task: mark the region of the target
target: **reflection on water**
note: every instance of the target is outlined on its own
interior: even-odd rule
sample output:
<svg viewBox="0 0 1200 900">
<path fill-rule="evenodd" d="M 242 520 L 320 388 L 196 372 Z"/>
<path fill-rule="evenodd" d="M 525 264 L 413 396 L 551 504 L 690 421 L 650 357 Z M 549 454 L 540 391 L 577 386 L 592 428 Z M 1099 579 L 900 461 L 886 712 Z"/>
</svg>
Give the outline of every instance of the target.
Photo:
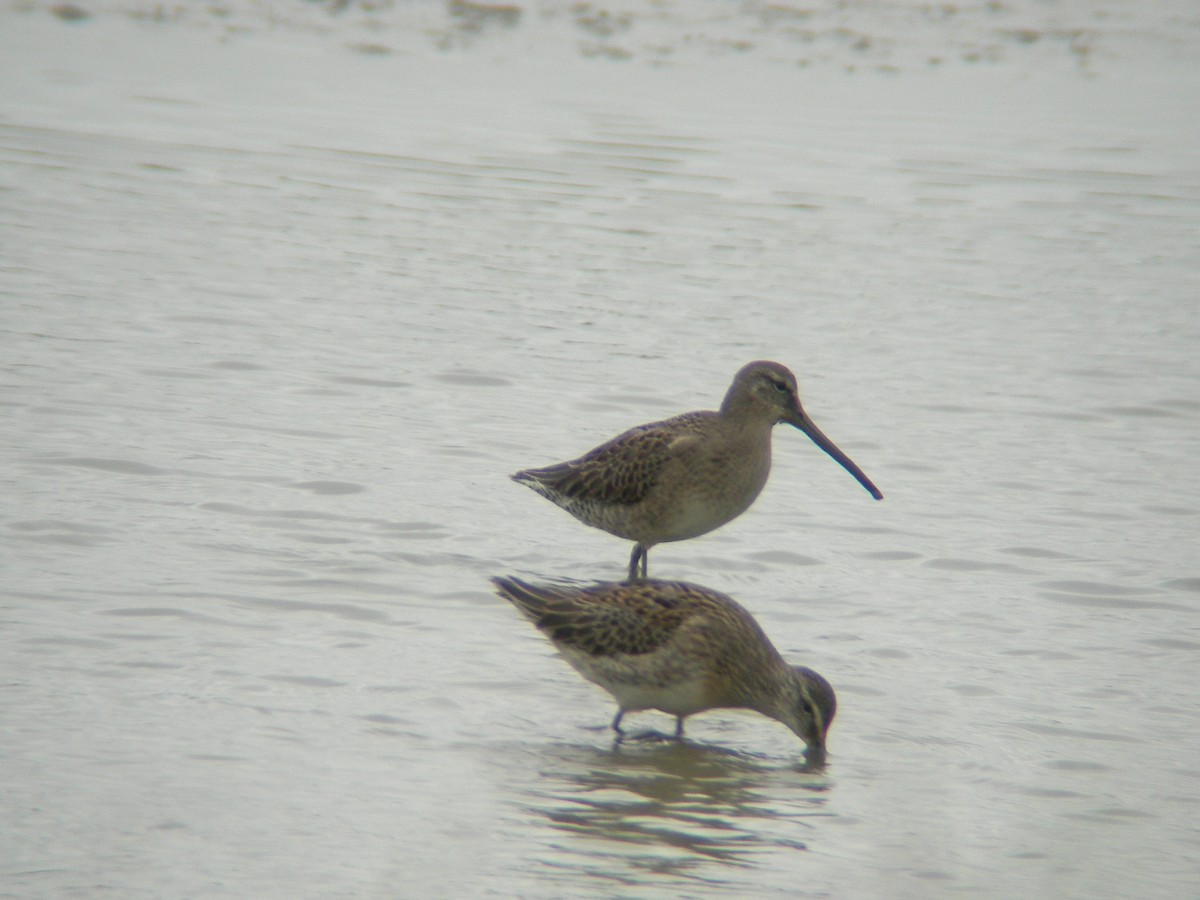
<svg viewBox="0 0 1200 900">
<path fill-rule="evenodd" d="M 750 866 L 769 849 L 807 849 L 813 819 L 830 815 L 824 808 L 831 783 L 828 775 L 767 757 L 689 741 L 632 744 L 627 742 L 610 750 L 556 748 L 543 757 L 533 810 L 544 816 L 555 829 L 584 840 L 563 845 L 569 856 L 542 860 L 548 866 L 568 865 L 628 884 L 637 883 L 641 874 L 672 875 L 716 882 L 724 879 L 708 865 Z"/>
</svg>

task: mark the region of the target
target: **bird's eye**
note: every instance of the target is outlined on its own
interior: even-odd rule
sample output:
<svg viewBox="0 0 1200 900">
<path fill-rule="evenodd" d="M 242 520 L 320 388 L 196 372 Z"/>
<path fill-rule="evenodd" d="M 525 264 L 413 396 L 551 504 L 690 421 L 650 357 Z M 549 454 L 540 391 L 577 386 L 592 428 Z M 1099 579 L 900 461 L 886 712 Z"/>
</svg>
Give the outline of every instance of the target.
<svg viewBox="0 0 1200 900">
<path fill-rule="evenodd" d="M 811 703 L 806 700 L 801 700 L 799 705 L 802 712 L 807 716 L 812 716 L 814 711 Z"/>
<path fill-rule="evenodd" d="M 776 390 L 782 394 L 790 393 L 790 389 L 786 383 L 781 381 L 776 381 L 772 383 Z"/>
</svg>

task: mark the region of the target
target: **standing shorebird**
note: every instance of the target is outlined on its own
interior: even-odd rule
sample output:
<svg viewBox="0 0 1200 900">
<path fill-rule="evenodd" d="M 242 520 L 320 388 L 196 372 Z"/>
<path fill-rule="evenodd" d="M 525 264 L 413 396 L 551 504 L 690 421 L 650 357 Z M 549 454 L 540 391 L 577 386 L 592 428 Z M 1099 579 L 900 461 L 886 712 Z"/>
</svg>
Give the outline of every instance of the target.
<svg viewBox="0 0 1200 900">
<path fill-rule="evenodd" d="M 859 468 L 822 433 L 801 406 L 795 377 L 786 367 L 771 361 L 755 361 L 743 367 L 735 376 L 718 411 L 697 411 L 634 427 L 576 459 L 541 468 L 523 470 L 510 476 L 551 500 L 585 524 L 636 542 L 630 558 L 629 579 L 648 576 L 648 552 L 655 544 L 690 539 L 713 530 L 737 517 L 753 503 L 767 481 L 771 463 L 771 430 L 781 421 L 795 426 L 852 474 L 878 501 L 883 495 Z"/>
<path fill-rule="evenodd" d="M 810 763 L 823 760 L 827 732 L 836 712 L 836 696 L 830 684 L 814 670 L 787 664 L 750 613 L 729 597 L 698 585 L 650 580 L 601 584 L 584 588 L 532 585 L 510 577 L 492 579 L 499 593 L 532 621 L 582 676 L 604 688 L 616 699 L 619 710 L 611 725 L 619 743 L 625 734 L 619 725 L 626 712 L 655 708 L 677 717 L 676 738 L 682 738 L 684 717 L 715 708 L 748 708 L 785 724 L 806 743 Z"/>
</svg>

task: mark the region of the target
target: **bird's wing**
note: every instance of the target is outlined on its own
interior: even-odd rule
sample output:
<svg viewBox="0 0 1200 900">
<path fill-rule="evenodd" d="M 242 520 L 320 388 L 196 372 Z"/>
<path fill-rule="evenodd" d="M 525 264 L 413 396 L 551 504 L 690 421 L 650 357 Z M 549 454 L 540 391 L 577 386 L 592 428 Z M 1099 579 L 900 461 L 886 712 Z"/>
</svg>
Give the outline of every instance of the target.
<svg viewBox="0 0 1200 900">
<path fill-rule="evenodd" d="M 534 624 L 557 644 L 597 657 L 650 654 L 670 641 L 688 620 L 704 614 L 705 608 L 697 603 L 688 586 L 661 582 L 600 585 L 581 589 L 553 586 L 534 586 L 512 578 L 498 578 L 493 580 L 503 596 L 513 602 Z"/>
<path fill-rule="evenodd" d="M 578 459 L 539 469 L 526 470 L 518 475 L 540 482 L 566 499 L 621 504 L 636 504 L 658 483 L 664 469 L 672 458 L 696 439 L 689 432 L 690 425 L 704 413 L 691 413 L 665 421 L 638 426 L 601 445 Z"/>
</svg>

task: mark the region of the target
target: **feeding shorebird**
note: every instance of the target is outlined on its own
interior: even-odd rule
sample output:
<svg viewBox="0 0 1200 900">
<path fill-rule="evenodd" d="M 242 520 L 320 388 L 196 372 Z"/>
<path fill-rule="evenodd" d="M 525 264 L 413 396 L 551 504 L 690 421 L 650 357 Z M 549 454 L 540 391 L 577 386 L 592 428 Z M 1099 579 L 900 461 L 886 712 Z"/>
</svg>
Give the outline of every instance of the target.
<svg viewBox="0 0 1200 900">
<path fill-rule="evenodd" d="M 717 708 L 747 708 L 782 722 L 805 742 L 811 763 L 822 761 L 828 730 L 836 712 L 836 695 L 827 680 L 810 668 L 788 665 L 750 613 L 727 595 L 696 585 L 647 579 L 582 587 L 532 585 L 512 577 L 492 579 L 497 590 L 540 629 L 581 676 L 607 690 L 620 708 L 611 725 L 619 741 L 625 736 L 620 724 L 626 712 L 655 708 L 677 717 L 676 738 L 682 738 L 685 716 Z"/>
<path fill-rule="evenodd" d="M 753 503 L 767 481 L 771 463 L 771 434 L 773 426 L 784 421 L 796 427 L 854 476 L 875 499 L 883 499 L 880 491 L 851 459 L 821 432 L 801 406 L 795 377 L 786 367 L 771 361 L 756 361 L 739 369 L 718 411 L 697 411 L 634 427 L 576 459 L 541 468 L 523 470 L 510 476 L 551 500 L 585 524 L 635 542 L 629 565 L 629 579 L 648 576 L 648 550 L 656 544 L 689 539 L 713 530 L 737 517 Z"/>
</svg>

